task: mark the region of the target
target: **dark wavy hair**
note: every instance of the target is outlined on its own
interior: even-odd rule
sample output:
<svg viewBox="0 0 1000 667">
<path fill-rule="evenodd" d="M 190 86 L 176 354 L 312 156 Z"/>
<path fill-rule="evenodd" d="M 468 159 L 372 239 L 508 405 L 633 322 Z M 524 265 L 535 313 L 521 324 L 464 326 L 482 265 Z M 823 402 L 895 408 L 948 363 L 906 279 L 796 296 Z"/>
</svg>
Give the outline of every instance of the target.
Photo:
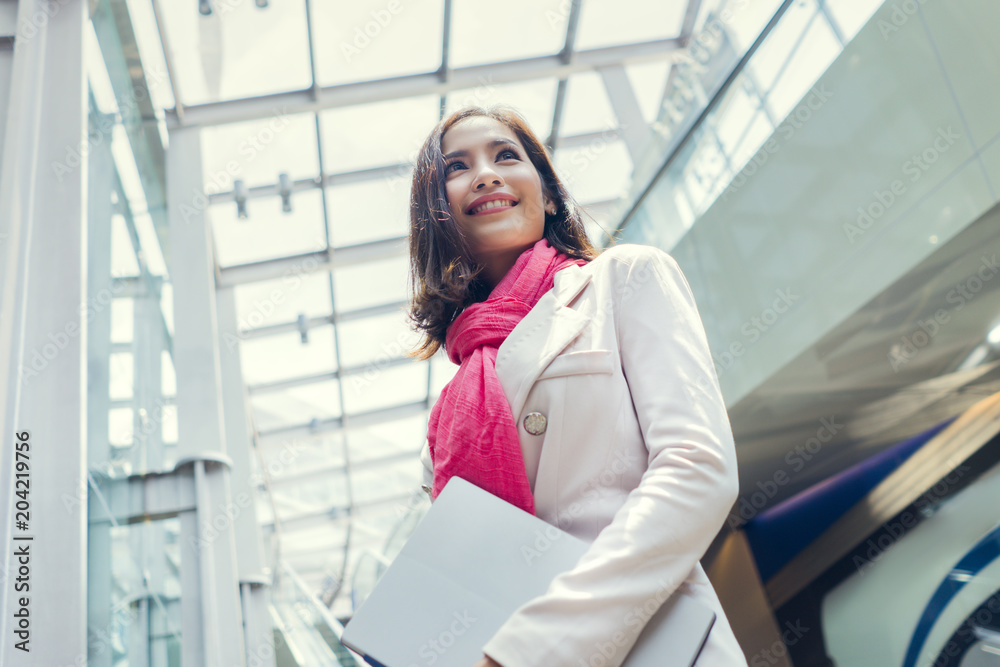
<svg viewBox="0 0 1000 667">
<path fill-rule="evenodd" d="M 444 343 L 448 327 L 465 308 L 488 297 L 491 288 L 480 275 L 486 267 L 474 258 L 467 240 L 448 206 L 445 179 L 445 163 L 442 151 L 442 137 L 453 125 L 466 118 L 480 116 L 491 118 L 507 126 L 517 137 L 540 176 L 543 190 L 558 207 L 555 215 L 545 212 L 543 235 L 551 246 L 571 257 L 592 260 L 601 253 L 589 242 L 580 214 L 579 207 L 558 178 L 546 150 L 518 111 L 506 104 L 496 104 L 489 107 L 467 106 L 453 113 L 435 126 L 425 141 L 416 159 L 411 186 L 409 247 L 410 261 L 410 305 L 407 315 L 414 329 L 422 331 L 424 335 L 417 348 L 406 355 L 424 360 L 432 357 Z"/>
</svg>

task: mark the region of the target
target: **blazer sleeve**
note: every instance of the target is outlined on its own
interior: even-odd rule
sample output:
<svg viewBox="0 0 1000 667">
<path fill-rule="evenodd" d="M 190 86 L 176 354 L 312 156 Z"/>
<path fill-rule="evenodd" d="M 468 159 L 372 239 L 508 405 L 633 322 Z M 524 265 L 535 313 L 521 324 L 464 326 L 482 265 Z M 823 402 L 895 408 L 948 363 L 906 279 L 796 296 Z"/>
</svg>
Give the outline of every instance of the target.
<svg viewBox="0 0 1000 667">
<path fill-rule="evenodd" d="M 648 619 L 651 599 L 657 609 L 687 578 L 721 528 L 739 490 L 732 431 L 702 322 L 690 286 L 673 257 L 658 249 L 644 245 L 631 262 L 617 299 L 617 329 L 622 367 L 648 453 L 648 467 L 624 503 L 574 568 L 556 576 L 545 593 L 519 607 L 483 648 L 484 653 L 505 667 L 533 667 L 587 664 L 601 652 L 605 667 L 620 667 Z"/>
</svg>

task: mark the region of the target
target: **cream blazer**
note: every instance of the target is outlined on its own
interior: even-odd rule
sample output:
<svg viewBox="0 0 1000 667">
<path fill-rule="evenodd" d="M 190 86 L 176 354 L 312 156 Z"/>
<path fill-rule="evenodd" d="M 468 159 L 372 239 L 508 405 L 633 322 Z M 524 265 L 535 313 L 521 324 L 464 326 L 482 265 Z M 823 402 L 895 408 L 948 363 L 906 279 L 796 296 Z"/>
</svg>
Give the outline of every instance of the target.
<svg viewBox="0 0 1000 667">
<path fill-rule="evenodd" d="M 722 526 L 738 492 L 737 462 L 731 428 L 699 312 L 689 285 L 674 258 L 658 248 L 634 244 L 618 244 L 584 266 L 571 265 L 555 273 L 554 286 L 515 327 L 498 350 L 496 371 L 516 420 L 537 517 L 593 544 L 574 568 L 555 577 L 546 593 L 521 606 L 483 647 L 483 652 L 505 667 L 620 667 L 650 615 L 673 593 L 695 597 L 715 610 L 718 616 L 696 667 L 746 666 L 746 660 L 699 561 Z M 421 456 L 426 484 L 432 485 L 433 471 L 426 441 Z M 544 537 L 528 549 L 545 549 Z"/>
</svg>

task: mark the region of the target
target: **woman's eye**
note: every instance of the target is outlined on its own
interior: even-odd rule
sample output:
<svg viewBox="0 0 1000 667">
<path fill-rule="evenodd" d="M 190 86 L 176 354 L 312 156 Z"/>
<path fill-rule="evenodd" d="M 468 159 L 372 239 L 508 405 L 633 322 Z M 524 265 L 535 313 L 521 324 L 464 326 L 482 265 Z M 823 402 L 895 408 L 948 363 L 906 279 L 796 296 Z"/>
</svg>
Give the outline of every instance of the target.
<svg viewBox="0 0 1000 667">
<path fill-rule="evenodd" d="M 461 165 L 461 162 L 457 161 L 449 163 L 445 167 L 445 173 L 447 174 L 451 172 L 453 170 L 450 168 L 456 165 Z"/>
<path fill-rule="evenodd" d="M 515 159 L 519 158 L 518 157 L 517 153 L 512 150 L 508 149 L 504 149 L 497 157 L 501 157 L 506 154 L 509 154 Z"/>
</svg>

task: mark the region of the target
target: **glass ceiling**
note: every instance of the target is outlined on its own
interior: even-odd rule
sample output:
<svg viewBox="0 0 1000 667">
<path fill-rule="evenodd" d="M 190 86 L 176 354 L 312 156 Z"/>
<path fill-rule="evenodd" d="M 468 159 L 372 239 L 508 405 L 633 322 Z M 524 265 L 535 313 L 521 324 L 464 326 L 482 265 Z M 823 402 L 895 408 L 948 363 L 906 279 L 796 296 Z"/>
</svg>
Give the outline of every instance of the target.
<svg viewBox="0 0 1000 667">
<path fill-rule="evenodd" d="M 684 48 L 725 0 L 516 0 L 487 15 L 484 4 L 466 0 L 271 1 L 262 3 L 228 0 L 190 2 L 167 0 L 126 0 L 142 66 L 165 145 L 174 126 L 200 126 L 203 170 L 219 285 L 234 285 L 243 373 L 262 479 L 259 517 L 266 535 L 280 534 L 280 554 L 316 591 L 339 592 L 331 610 L 341 618 L 352 613 L 351 579 L 365 561 L 379 559 L 407 511 L 425 501 L 418 453 L 424 442 L 429 408 L 457 368 L 441 353 L 424 363 L 403 356 L 418 338 L 406 325 L 408 200 L 411 163 L 426 134 L 441 117 L 466 104 L 508 103 L 518 108 L 552 150 L 557 171 L 584 210 L 590 236 L 599 247 L 616 227 L 629 198 L 641 140 L 661 115 L 672 67 L 687 57 Z M 164 276 L 167 269 L 146 207 L 136 166 L 119 168 L 149 272 Z M 726 27 L 738 57 L 752 43 L 780 3 L 772 0 L 736 12 Z M 116 276 L 140 273 L 125 219 L 114 223 L 113 250 Z M 127 355 L 112 359 L 112 397 L 129 397 L 132 371 Z M 132 314 L 116 300 L 113 339 L 130 341 Z M 129 440 L 131 410 L 112 410 L 112 439 Z M 176 412 L 164 410 L 164 442 L 176 442 Z M 164 353 L 163 394 L 175 394 L 171 362 Z M 99 106 L 111 85 L 92 72 L 92 85 Z M 165 325 L 172 332 L 170 288 L 164 284 Z"/>
</svg>

